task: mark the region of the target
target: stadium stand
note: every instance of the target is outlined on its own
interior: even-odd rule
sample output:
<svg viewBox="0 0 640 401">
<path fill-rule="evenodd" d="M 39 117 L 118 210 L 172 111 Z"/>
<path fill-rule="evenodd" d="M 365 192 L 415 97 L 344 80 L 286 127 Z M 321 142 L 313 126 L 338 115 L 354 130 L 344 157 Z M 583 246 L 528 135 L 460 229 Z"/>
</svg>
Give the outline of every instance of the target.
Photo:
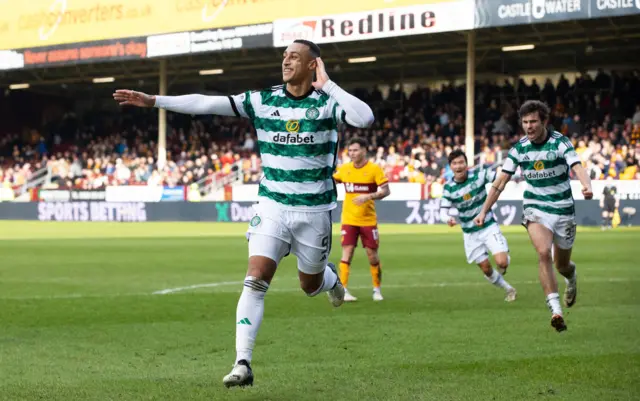
<svg viewBox="0 0 640 401">
<path fill-rule="evenodd" d="M 156 166 L 157 126 L 154 111 L 127 110 L 115 117 L 94 112 L 81 117 L 58 110 L 58 119 L 43 114 L 41 126 L 23 127 L 8 124 L 0 138 L 0 184 L 19 193 L 37 172 L 46 171 L 46 180 L 40 180 L 47 187 L 93 189 L 113 185 L 208 185 L 231 176 L 246 183 L 256 183 L 260 176 L 261 168 L 255 135 L 247 121 L 216 116 L 195 118 L 169 113 L 167 143 L 168 161 L 166 166 Z M 532 80 L 529 84 L 522 79 L 514 85 L 508 80 L 503 83 L 476 82 L 476 113 L 475 151 L 478 163 L 488 165 L 498 162 L 520 134 L 517 119 L 517 107 L 527 99 L 542 99 L 552 107 L 551 125 L 571 139 L 593 179 L 602 179 L 608 176 L 621 180 L 640 179 L 640 166 L 637 155 L 640 150 L 640 75 L 639 71 L 607 72 L 599 69 L 593 78 L 590 74 L 579 75 L 571 84 L 562 74 L 554 83 L 550 77 L 543 83 Z M 376 111 L 377 121 L 368 131 L 345 127 L 341 136 L 341 145 L 356 135 L 367 137 L 370 143 L 369 153 L 372 160 L 383 166 L 390 181 L 428 183 L 445 180 L 452 174 L 447 165 L 447 155 L 452 149 L 464 147 L 464 87 L 447 84 L 438 89 L 418 86 L 409 93 L 397 84 L 384 95 L 379 88 L 356 89 L 352 92 L 370 104 Z M 349 161 L 342 145 L 338 163 Z"/>
</svg>

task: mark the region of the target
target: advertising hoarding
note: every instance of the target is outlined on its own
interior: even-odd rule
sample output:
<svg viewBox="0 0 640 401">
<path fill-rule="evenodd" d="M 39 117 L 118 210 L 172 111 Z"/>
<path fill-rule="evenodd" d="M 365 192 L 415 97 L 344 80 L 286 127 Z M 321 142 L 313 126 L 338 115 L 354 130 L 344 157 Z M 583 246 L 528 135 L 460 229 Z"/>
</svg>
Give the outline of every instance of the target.
<svg viewBox="0 0 640 401">
<path fill-rule="evenodd" d="M 286 47 L 295 39 L 305 39 L 320 44 L 374 39 L 441 32 L 466 30 L 473 29 L 474 17 L 473 11 L 475 4 L 474 0 L 458 0 L 452 1 L 423 4 L 414 6 L 387 8 L 364 12 L 358 12 L 311 16 L 291 19 L 279 19 L 274 22 L 274 28 L 273 43 L 275 47 Z"/>
<path fill-rule="evenodd" d="M 281 0 L 168 0 L 158 1 L 142 0 L 136 1 L 114 0 L 31 0 L 27 1 L 0 1 L 0 50 L 11 50 L 63 44 L 137 37 L 166 33 L 205 30 L 209 29 L 267 23 L 279 18 L 296 18 L 311 14 L 324 15 L 364 11 L 387 8 L 391 5 L 397 7 L 428 3 L 424 0 L 373 0 L 325 0 L 316 2 Z M 439 0 L 440 4 L 449 0 Z"/>
<path fill-rule="evenodd" d="M 590 19 L 607 17 L 640 14 L 640 0 L 476 0 L 475 28 L 540 23 L 545 23 L 584 19 Z"/>
</svg>

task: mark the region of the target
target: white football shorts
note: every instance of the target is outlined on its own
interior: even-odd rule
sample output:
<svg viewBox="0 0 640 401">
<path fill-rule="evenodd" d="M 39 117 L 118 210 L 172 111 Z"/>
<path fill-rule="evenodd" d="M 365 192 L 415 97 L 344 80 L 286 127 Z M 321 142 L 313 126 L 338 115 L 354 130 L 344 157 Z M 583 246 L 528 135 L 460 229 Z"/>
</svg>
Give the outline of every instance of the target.
<svg viewBox="0 0 640 401">
<path fill-rule="evenodd" d="M 493 224 L 488 227 L 479 231 L 471 233 L 463 233 L 465 251 L 468 263 L 471 264 L 478 264 L 488 259 L 489 257 L 489 252 L 493 255 L 504 252 L 507 253 L 509 252 L 508 244 L 500 229 L 498 224 Z"/>
<path fill-rule="evenodd" d="M 332 235 L 332 222 L 331 211 L 313 212 L 306 212 L 283 210 L 273 206 L 258 203 L 253 206 L 254 213 L 250 221 L 247 236 L 249 243 L 249 256 L 263 256 L 274 260 L 277 264 L 290 253 L 296 256 L 298 263 L 298 270 L 306 274 L 315 274 L 322 273 L 326 267 L 331 249 Z"/>
<path fill-rule="evenodd" d="M 526 208 L 523 213 L 523 224 L 526 228 L 528 222 L 540 223 L 550 230 L 553 234 L 553 241 L 561 249 L 572 249 L 575 240 L 577 224 L 575 220 L 575 216 L 557 215 L 544 212 L 534 208 Z"/>
</svg>

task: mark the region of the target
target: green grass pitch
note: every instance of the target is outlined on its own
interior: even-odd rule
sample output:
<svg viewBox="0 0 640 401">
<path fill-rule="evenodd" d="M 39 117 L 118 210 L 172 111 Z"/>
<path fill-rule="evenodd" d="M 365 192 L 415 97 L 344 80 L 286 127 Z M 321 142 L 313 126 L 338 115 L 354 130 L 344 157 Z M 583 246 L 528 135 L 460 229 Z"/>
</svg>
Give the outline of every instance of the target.
<svg viewBox="0 0 640 401">
<path fill-rule="evenodd" d="M 550 318 L 537 277 L 536 257 L 522 226 L 503 229 L 511 247 L 512 264 L 505 278 L 518 289 L 518 301 L 505 304 L 503 292 L 487 283 L 477 267 L 466 264 L 460 230 L 441 226 L 380 226 L 384 302 L 371 301 L 371 280 L 363 249 L 357 248 L 350 286 L 360 301 L 334 309 L 324 295 L 309 299 L 298 287 L 294 257 L 285 258 L 267 295 L 265 315 L 254 355 L 255 387 L 244 389 L 224 389 L 221 378 L 230 371 L 235 353 L 235 309 L 247 265 L 246 224 L 168 223 L 66 223 L 0 222 L 0 400 L 271 400 L 275 401 L 322 400 L 625 400 L 640 399 L 640 231 L 629 227 L 603 232 L 597 229 L 579 228 L 573 257 L 579 269 L 579 291 L 577 305 L 565 311 L 569 331 L 558 334 L 549 325 Z M 330 259 L 337 263 L 340 257 L 338 226 L 334 224 L 334 248 Z"/>
</svg>

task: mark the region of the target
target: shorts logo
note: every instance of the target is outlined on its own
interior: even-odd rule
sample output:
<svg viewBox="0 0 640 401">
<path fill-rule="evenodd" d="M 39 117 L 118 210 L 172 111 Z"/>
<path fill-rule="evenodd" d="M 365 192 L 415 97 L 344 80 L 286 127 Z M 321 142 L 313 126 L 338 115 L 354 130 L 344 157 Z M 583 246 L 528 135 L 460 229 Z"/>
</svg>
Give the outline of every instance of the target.
<svg viewBox="0 0 640 401">
<path fill-rule="evenodd" d="M 320 113 L 318 109 L 314 107 L 312 107 L 308 109 L 307 110 L 305 114 L 305 115 L 307 119 L 314 120 L 318 118 Z"/>
<path fill-rule="evenodd" d="M 285 130 L 286 128 L 287 132 L 294 133 L 294 132 L 297 133 L 298 132 L 300 128 L 300 124 L 298 120 L 288 120 L 285 126 Z"/>
<path fill-rule="evenodd" d="M 557 159 L 557 155 L 556 152 L 552 151 L 548 151 L 546 155 L 546 160 L 551 161 L 553 161 Z"/>
<path fill-rule="evenodd" d="M 469 201 L 472 197 L 470 193 L 467 193 L 463 195 L 463 200 L 465 201 Z"/>
<path fill-rule="evenodd" d="M 261 218 L 258 216 L 254 216 L 250 221 L 250 225 L 251 227 L 255 227 L 259 225 L 261 222 Z"/>
<path fill-rule="evenodd" d="M 536 171 L 540 171 L 544 169 L 544 162 L 539 160 L 535 162 L 533 166 Z"/>
</svg>

